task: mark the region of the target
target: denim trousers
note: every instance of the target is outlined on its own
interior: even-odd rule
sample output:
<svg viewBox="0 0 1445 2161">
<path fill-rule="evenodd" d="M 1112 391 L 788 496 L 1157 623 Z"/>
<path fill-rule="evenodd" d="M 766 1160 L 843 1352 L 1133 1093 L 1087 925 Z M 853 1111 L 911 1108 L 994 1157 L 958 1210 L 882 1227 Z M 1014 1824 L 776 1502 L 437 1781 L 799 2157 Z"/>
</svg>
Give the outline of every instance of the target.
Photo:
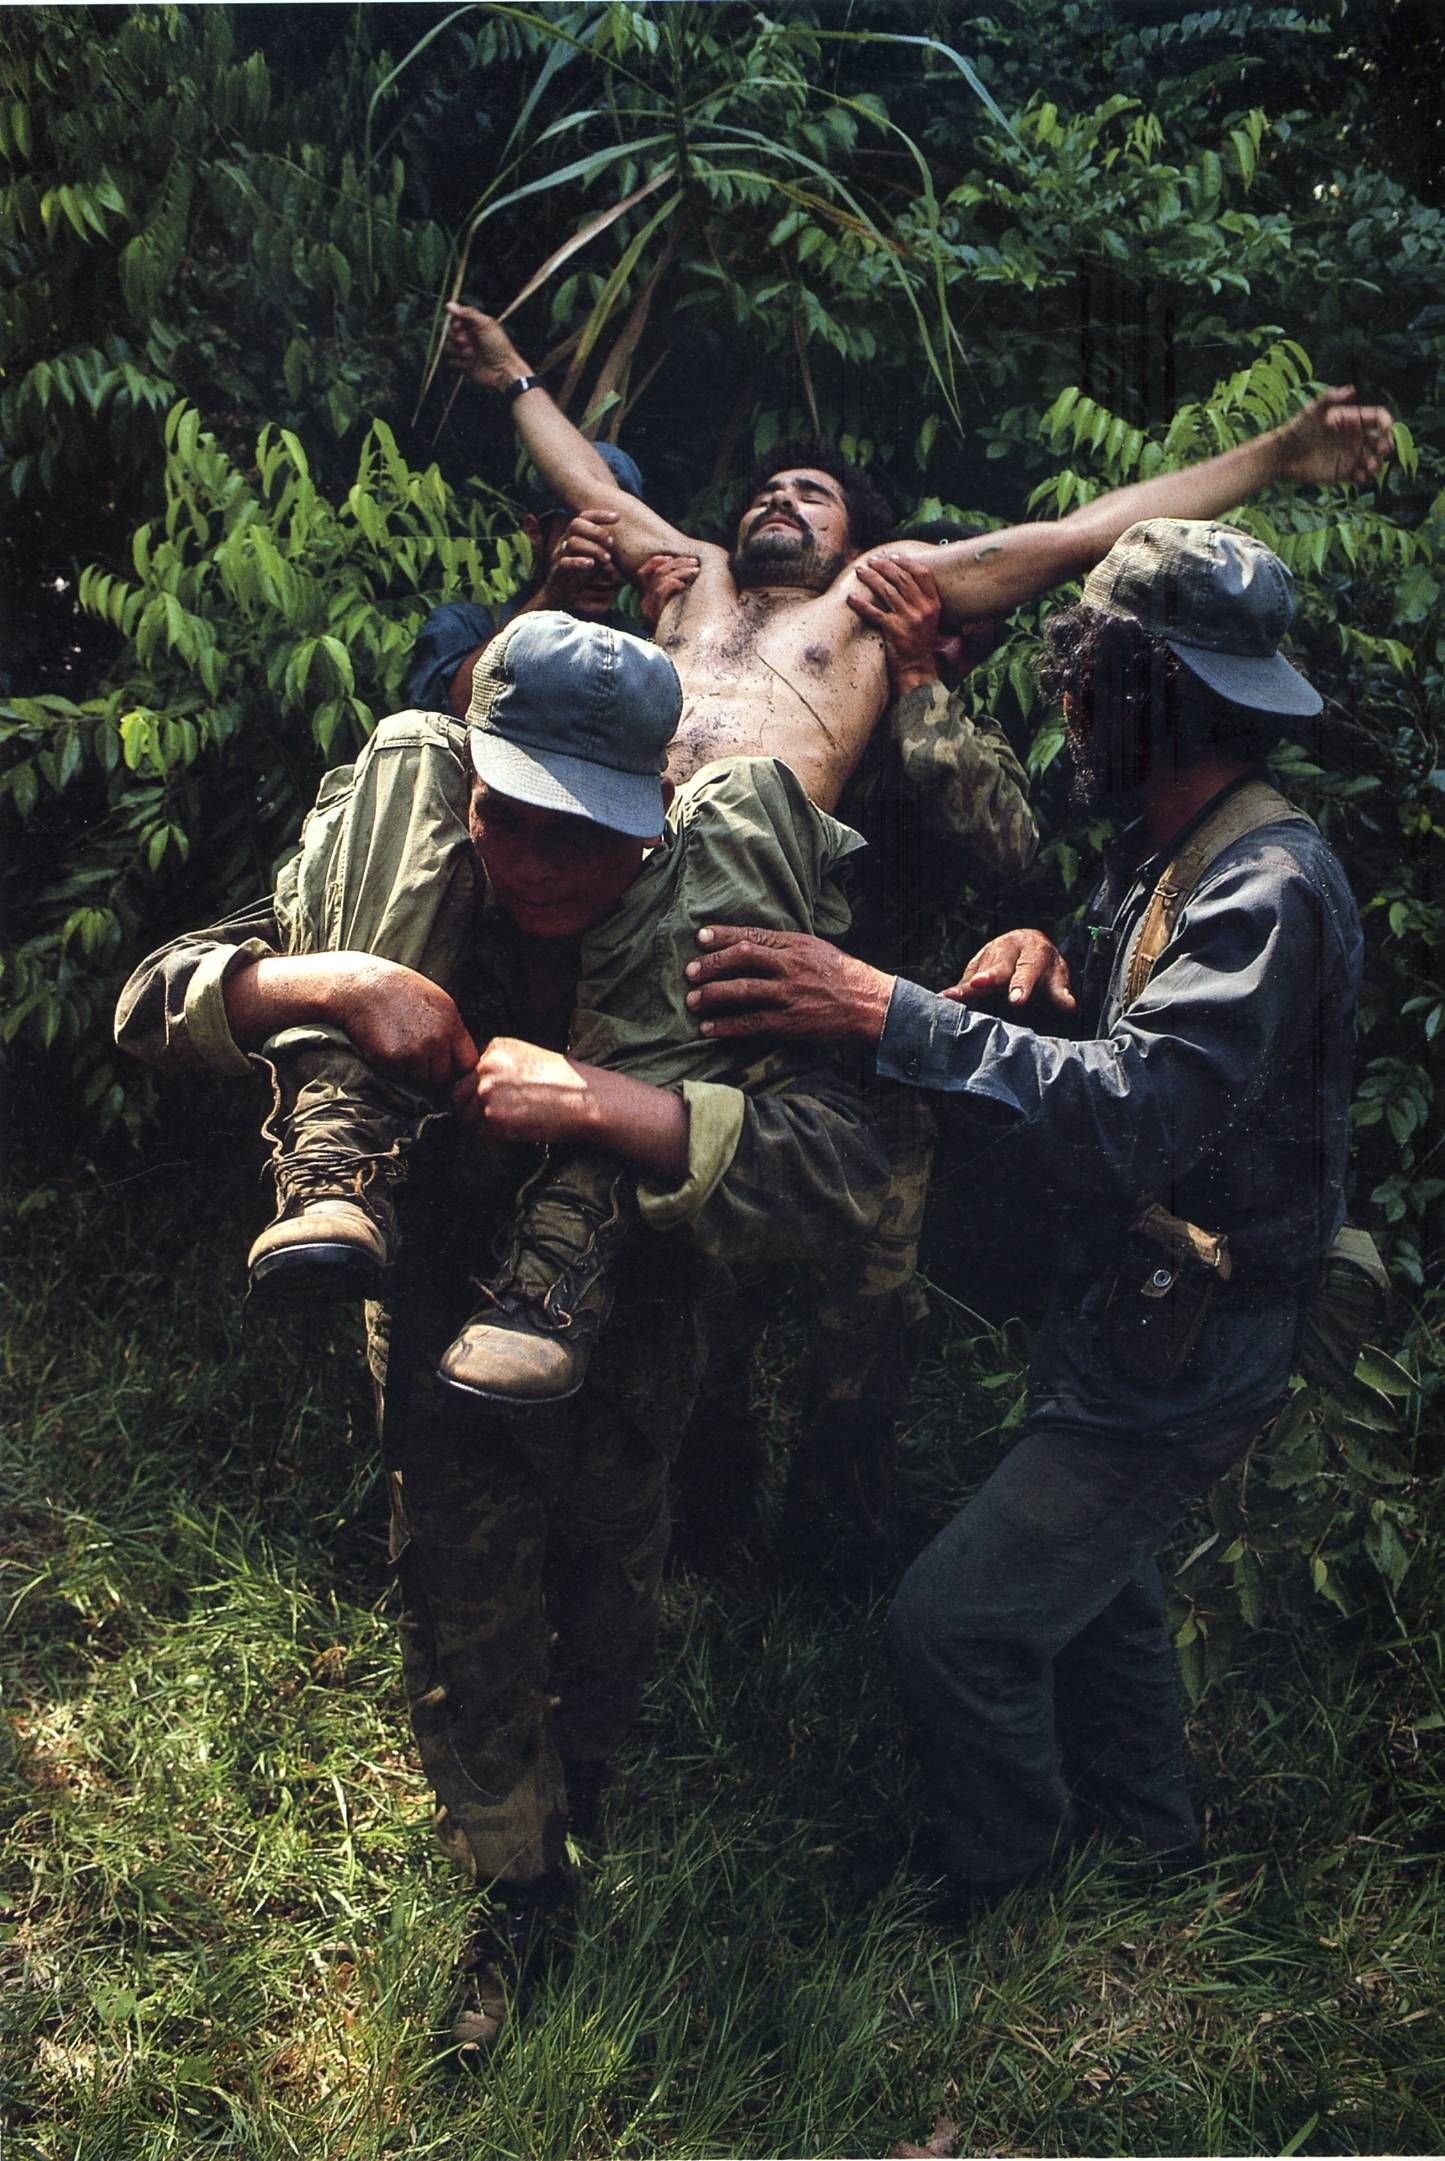
<svg viewBox="0 0 1445 2161">
<path fill-rule="evenodd" d="M 889 1648 L 911 1720 L 949 1875 L 961 1891 L 991 1897 L 1033 1876 L 1061 1853 L 1084 1821 L 1102 1822 L 1161 1854 L 1193 1845 L 1199 1831 L 1184 1779 L 1184 1734 L 1154 1546 L 1246 1448 L 1263 1421 L 1256 1417 L 1183 1445 L 1175 1437 L 1043 1424 L 1032 1426 L 964 1508 L 911 1565 L 898 1589 L 888 1620 Z"/>
</svg>

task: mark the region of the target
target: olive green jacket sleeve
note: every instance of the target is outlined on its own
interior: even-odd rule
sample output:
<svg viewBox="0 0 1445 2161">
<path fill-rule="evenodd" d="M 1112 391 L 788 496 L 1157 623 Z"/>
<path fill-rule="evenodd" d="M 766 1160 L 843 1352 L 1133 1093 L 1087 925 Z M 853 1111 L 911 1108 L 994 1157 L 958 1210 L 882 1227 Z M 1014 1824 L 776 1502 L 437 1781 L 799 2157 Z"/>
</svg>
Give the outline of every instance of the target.
<svg viewBox="0 0 1445 2161">
<path fill-rule="evenodd" d="M 271 904 L 260 902 L 218 925 L 181 936 L 149 955 L 133 972 L 122 991 L 115 1016 L 115 1040 L 120 1048 L 149 1066 L 180 1071 L 206 1070 L 240 1076 L 253 1071 L 252 1060 L 234 1043 L 226 1016 L 224 992 L 225 977 L 236 967 L 285 950 Z"/>
<path fill-rule="evenodd" d="M 689 1224 L 702 1248 L 726 1261 L 771 1258 L 828 1258 L 841 1241 L 871 1228 L 886 1195 L 887 1169 L 855 1091 L 840 1073 L 823 1064 L 764 1093 L 747 1094 L 747 1074 L 740 1085 L 688 1081 L 681 1086 L 690 1114 L 689 1159 L 685 1180 L 671 1188 L 643 1181 L 638 1192 L 643 1220 L 658 1231 Z M 217 926 L 178 937 L 143 961 L 127 982 L 117 1008 L 115 1032 L 119 1047 L 148 1065 L 177 1072 L 206 1070 L 243 1076 L 254 1063 L 234 1042 L 226 1020 L 223 984 L 232 967 L 285 949 L 274 911 L 262 902 Z"/>
<path fill-rule="evenodd" d="M 1015 878 L 1028 868 L 1038 847 L 1038 826 L 1028 801 L 1027 776 L 1001 728 L 972 716 L 962 691 L 950 692 L 936 680 L 904 693 L 891 708 L 889 722 L 910 799 L 917 804 L 923 830 L 934 838 L 951 841 L 967 851 L 972 871 L 1001 881 Z"/>
<path fill-rule="evenodd" d="M 888 1193 L 888 1167 L 855 1090 L 838 1071 L 821 1064 L 816 1072 L 793 1076 L 773 1092 L 746 1094 L 744 1086 L 688 1080 L 680 1088 L 690 1112 L 688 1173 L 673 1189 L 640 1179 L 638 1193 L 642 1221 L 659 1231 L 687 1224 L 704 1251 L 726 1262 L 775 1259 L 824 1260 L 835 1258 L 842 1244 L 871 1230 Z"/>
</svg>

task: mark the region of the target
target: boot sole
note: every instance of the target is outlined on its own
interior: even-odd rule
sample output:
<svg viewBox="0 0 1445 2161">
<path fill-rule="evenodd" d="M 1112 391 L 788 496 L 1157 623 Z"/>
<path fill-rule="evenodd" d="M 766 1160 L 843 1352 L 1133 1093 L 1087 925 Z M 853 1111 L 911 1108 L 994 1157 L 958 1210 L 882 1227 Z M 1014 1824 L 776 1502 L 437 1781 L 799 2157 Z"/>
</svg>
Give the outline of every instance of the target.
<svg viewBox="0 0 1445 2161">
<path fill-rule="evenodd" d="M 309 1306 L 381 1296 L 390 1272 L 352 1247 L 338 1242 L 290 1247 L 262 1257 L 248 1271 L 247 1298 L 266 1306 Z"/>
<path fill-rule="evenodd" d="M 575 1397 L 584 1385 L 585 1375 L 564 1392 L 548 1396 L 522 1397 L 502 1393 L 454 1378 L 438 1367 L 435 1378 L 441 1386 L 465 1397 L 470 1401 L 482 1403 L 499 1410 L 516 1413 L 548 1410 Z"/>
</svg>

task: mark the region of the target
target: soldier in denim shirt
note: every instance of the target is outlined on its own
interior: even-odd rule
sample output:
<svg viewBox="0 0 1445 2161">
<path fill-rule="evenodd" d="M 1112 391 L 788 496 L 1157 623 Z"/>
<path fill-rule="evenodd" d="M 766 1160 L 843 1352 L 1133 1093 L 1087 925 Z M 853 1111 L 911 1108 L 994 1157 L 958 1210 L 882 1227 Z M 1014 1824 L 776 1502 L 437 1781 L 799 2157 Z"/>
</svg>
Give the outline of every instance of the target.
<svg viewBox="0 0 1445 2161">
<path fill-rule="evenodd" d="M 809 940 L 716 927 L 700 936 L 709 953 L 690 967 L 695 1012 L 718 1033 L 775 1032 L 876 1045 L 879 1075 L 949 1096 L 972 1116 L 1022 1135 L 1042 1178 L 1074 1205 L 1033 1356 L 1027 1420 L 1015 1449 L 907 1572 L 890 1613 L 890 1636 L 952 1882 L 966 1899 L 993 1896 L 1037 1874 L 1091 1818 L 1175 1860 L 1197 1852 L 1198 1829 L 1183 1778 L 1183 1736 L 1153 1548 L 1193 1500 L 1242 1454 L 1288 1385 L 1305 1294 L 1343 1217 L 1350 1062 L 1361 959 L 1359 918 L 1339 863 L 1317 830 L 1283 802 L 1207 860 L 1141 990 L 1127 995 L 1145 916 L 1159 876 L 1208 822 L 1216 832 L 1289 717 L 1317 713 L 1322 700 L 1277 650 L 1294 612 L 1288 571 L 1262 543 L 1220 526 L 1159 518 L 1129 529 L 1085 583 L 1083 605 L 1049 622 L 1043 683 L 1063 704 L 1075 763 L 1089 801 L 1139 812 L 1113 851 L 1092 920 L 1101 933 L 1075 995 L 1066 959 L 1038 932 L 1011 933 L 988 946 L 940 997 Z M 1229 1256 L 1169 1359 L 1130 1233 L 1150 1202 Z M 1013 1012 L 1048 1010 L 1052 1035 L 968 1009 L 1002 993 Z"/>
</svg>

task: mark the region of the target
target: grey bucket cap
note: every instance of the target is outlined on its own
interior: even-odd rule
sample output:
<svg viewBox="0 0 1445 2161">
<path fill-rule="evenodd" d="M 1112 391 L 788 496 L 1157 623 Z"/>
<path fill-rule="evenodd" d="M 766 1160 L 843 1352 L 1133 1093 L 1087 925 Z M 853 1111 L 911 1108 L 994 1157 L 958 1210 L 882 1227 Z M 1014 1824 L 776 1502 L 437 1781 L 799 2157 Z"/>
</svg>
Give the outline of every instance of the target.
<svg viewBox="0 0 1445 2161">
<path fill-rule="evenodd" d="M 557 610 L 537 610 L 518 615 L 491 641 L 476 664 L 468 716 L 470 749 L 475 770 L 486 784 L 528 805 L 582 817 L 635 838 L 651 839 L 661 833 L 665 814 L 659 777 L 681 713 L 682 690 L 673 664 L 658 647 L 603 624 L 583 621 Z"/>
<path fill-rule="evenodd" d="M 1163 641 L 1200 680 L 1226 701 L 1263 712 L 1300 717 L 1319 713 L 1324 699 L 1277 649 L 1294 616 L 1294 583 L 1284 563 L 1265 544 L 1234 528 L 1198 521 L 1152 519 L 1131 526 L 1089 575 L 1082 590 L 1084 603 L 1103 612 L 1135 619 L 1148 634 Z"/>
</svg>

